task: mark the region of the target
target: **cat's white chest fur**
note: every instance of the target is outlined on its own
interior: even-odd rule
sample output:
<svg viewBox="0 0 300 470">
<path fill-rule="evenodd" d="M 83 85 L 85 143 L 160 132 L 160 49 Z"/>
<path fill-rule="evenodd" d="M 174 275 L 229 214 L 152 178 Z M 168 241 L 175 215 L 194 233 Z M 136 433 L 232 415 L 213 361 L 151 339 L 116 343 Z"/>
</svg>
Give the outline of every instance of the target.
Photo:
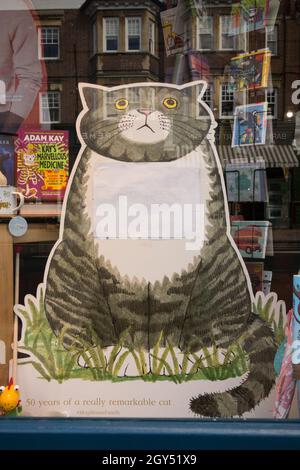
<svg viewBox="0 0 300 470">
<path fill-rule="evenodd" d="M 138 163 L 125 163 L 109 159 L 92 152 L 88 170 L 88 186 L 86 194 L 86 207 L 92 223 L 92 230 L 98 251 L 98 256 L 103 255 L 122 275 L 126 275 L 130 278 L 144 279 L 149 282 L 162 281 L 165 276 L 172 277 L 173 273 L 179 273 L 195 260 L 195 256 L 198 256 L 205 240 L 205 229 L 207 225 L 206 204 L 209 199 L 210 181 L 207 168 L 201 151 L 197 149 L 185 157 L 172 162 Z"/>
</svg>

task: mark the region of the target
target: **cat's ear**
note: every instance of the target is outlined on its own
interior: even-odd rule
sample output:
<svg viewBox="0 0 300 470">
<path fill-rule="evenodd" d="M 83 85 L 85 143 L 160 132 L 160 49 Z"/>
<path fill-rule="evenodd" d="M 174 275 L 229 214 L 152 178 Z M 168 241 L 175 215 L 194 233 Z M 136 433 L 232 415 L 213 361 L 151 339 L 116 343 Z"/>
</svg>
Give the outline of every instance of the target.
<svg viewBox="0 0 300 470">
<path fill-rule="evenodd" d="M 198 80 L 196 81 L 190 82 L 179 87 L 182 90 L 195 88 L 198 94 L 198 101 L 202 100 L 201 99 L 208 87 L 208 83 L 206 81 L 202 80 Z"/>
<path fill-rule="evenodd" d="M 106 92 L 109 89 L 106 87 L 96 85 L 92 85 L 87 83 L 79 83 L 79 91 L 82 103 L 84 108 L 88 108 L 90 110 L 98 109 L 99 103 L 103 102 L 103 97 Z"/>
</svg>

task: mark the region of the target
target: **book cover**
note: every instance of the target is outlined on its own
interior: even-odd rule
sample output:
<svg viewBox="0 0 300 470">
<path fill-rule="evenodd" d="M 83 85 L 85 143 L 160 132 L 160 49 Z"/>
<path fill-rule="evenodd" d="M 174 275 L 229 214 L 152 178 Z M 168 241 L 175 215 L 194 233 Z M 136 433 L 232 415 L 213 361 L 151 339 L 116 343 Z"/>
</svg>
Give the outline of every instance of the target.
<svg viewBox="0 0 300 470">
<path fill-rule="evenodd" d="M 268 196 L 267 181 L 265 165 L 258 165 L 251 163 L 246 163 L 242 165 L 227 164 L 225 170 L 225 176 L 228 201 L 231 202 L 268 202 Z"/>
<path fill-rule="evenodd" d="M 232 20 L 231 35 L 235 35 L 243 33 L 247 33 L 253 31 L 262 29 L 265 27 L 269 13 L 269 0 L 241 0 L 240 3 L 233 4 L 232 9 Z"/>
<path fill-rule="evenodd" d="M 232 143 L 232 147 L 242 146 L 259 145 L 264 145 L 266 140 L 267 120 L 267 112 L 268 106 L 267 102 L 266 102 L 237 106 L 235 109 Z"/>
<path fill-rule="evenodd" d="M 245 262 L 249 274 L 254 294 L 263 290 L 263 275 L 264 263 L 262 262 Z"/>
<path fill-rule="evenodd" d="M 177 11 L 178 7 L 174 7 L 161 12 L 161 20 L 163 31 L 164 41 L 167 57 L 178 53 L 182 53 L 184 49 L 184 25 L 183 21 L 176 21 Z"/>
<path fill-rule="evenodd" d="M 230 68 L 230 75 L 232 80 L 235 85 L 235 90 L 239 91 L 248 90 L 254 90 L 267 87 L 268 85 L 268 78 L 269 74 L 271 53 L 269 49 L 262 49 L 246 54 L 242 54 L 231 59 Z"/>
<path fill-rule="evenodd" d="M 14 145 L 14 136 L 0 135 L 0 186 L 3 185 L 15 186 L 15 168 Z"/>
<path fill-rule="evenodd" d="M 231 234 L 241 254 L 245 258 L 250 258 L 265 259 L 266 255 L 271 256 L 272 254 L 272 245 L 273 247 L 271 224 L 267 221 L 233 221 L 231 225 Z M 269 236 L 270 236 L 270 240 L 268 241 Z"/>
<path fill-rule="evenodd" d="M 20 130 L 16 144 L 17 166 L 16 173 L 17 187 L 25 195 L 25 200 L 29 202 L 41 200 L 55 201 L 59 201 L 63 199 L 67 183 L 69 170 L 69 137 L 67 131 L 58 131 L 54 130 L 48 131 L 42 131 L 36 130 L 28 131 Z"/>
</svg>

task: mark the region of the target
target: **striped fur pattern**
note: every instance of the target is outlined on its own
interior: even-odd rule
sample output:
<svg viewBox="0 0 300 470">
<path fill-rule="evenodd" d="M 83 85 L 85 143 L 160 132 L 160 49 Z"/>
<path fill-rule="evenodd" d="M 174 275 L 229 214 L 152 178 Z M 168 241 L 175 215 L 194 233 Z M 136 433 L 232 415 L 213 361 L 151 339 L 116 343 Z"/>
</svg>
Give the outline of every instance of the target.
<svg viewBox="0 0 300 470">
<path fill-rule="evenodd" d="M 128 332 L 125 346 L 136 349 L 141 348 L 147 351 L 154 347 L 163 331 L 162 346 L 169 342 L 183 351 L 194 352 L 213 344 L 221 348 L 227 348 L 234 343 L 239 343 L 250 359 L 250 371 L 244 383 L 235 389 L 222 393 L 195 397 L 191 399 L 190 408 L 197 415 L 216 417 L 240 416 L 251 410 L 264 398 L 268 396 L 275 380 L 273 361 L 276 349 L 273 333 L 266 324 L 251 312 L 251 294 L 242 262 L 228 237 L 225 210 L 225 201 L 216 157 L 208 140 L 203 139 L 199 145 L 204 152 L 210 180 L 210 198 L 207 204 L 207 241 L 188 268 L 154 283 L 122 276 L 116 267 L 112 267 L 109 260 L 98 255 L 91 229 L 91 222 L 85 210 L 85 195 L 89 182 L 87 175 L 87 166 L 92 154 L 88 147 L 84 150 L 76 170 L 68 196 L 64 222 L 63 238 L 52 256 L 48 271 L 45 300 L 46 315 L 53 330 L 57 336 L 64 328 L 64 346 L 68 348 L 76 346 L 80 349 L 82 339 L 92 343 L 96 340 L 103 347 L 115 345 L 124 331 Z"/>
</svg>

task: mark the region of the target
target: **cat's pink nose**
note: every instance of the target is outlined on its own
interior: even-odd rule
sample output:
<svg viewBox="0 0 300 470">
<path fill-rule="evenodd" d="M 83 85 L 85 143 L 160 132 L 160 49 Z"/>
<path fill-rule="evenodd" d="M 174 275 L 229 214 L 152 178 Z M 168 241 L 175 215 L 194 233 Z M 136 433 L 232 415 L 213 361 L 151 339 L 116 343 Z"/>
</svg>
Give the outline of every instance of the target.
<svg viewBox="0 0 300 470">
<path fill-rule="evenodd" d="M 144 114 L 146 116 L 150 115 L 153 111 L 150 109 L 139 109 L 138 111 L 142 114 Z"/>
</svg>

